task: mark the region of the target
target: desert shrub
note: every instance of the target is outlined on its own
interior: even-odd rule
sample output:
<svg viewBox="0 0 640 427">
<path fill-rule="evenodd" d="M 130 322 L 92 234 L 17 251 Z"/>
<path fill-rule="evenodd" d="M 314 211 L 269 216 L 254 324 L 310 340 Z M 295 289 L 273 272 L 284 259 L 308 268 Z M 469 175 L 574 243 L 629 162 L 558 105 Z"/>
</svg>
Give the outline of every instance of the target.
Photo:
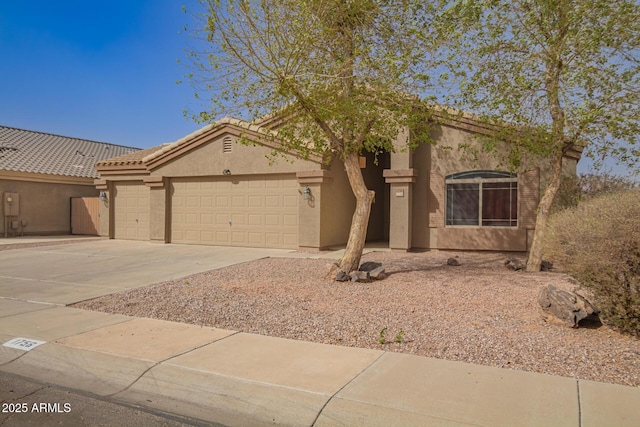
<svg viewBox="0 0 640 427">
<path fill-rule="evenodd" d="M 596 174 L 593 173 L 576 176 L 568 176 L 563 178 L 559 190 L 552 207 L 552 213 L 560 211 L 564 209 L 575 207 L 581 201 L 622 191 L 634 189 L 640 189 L 640 182 L 637 177 L 617 176 L 607 172 L 601 172 Z"/>
<path fill-rule="evenodd" d="M 552 206 L 551 211 L 553 213 L 569 208 L 577 206 L 578 202 L 582 198 L 579 177 L 564 177 L 561 182 L 560 188 Z"/>
<path fill-rule="evenodd" d="M 636 189 L 617 192 L 603 196 L 584 200 L 575 207 L 556 213 L 551 217 L 545 244 L 545 258 L 551 260 L 565 270 L 576 279 L 593 295 L 593 301 L 600 309 L 603 322 L 625 333 L 640 336 L 640 190 Z"/>
<path fill-rule="evenodd" d="M 628 190 L 636 189 L 640 189 L 640 182 L 635 178 L 621 176 L 617 176 L 607 172 L 603 172 L 598 174 L 582 174 L 577 179 L 577 187 L 579 190 L 579 199 L 585 199 L 592 198 Z"/>
</svg>

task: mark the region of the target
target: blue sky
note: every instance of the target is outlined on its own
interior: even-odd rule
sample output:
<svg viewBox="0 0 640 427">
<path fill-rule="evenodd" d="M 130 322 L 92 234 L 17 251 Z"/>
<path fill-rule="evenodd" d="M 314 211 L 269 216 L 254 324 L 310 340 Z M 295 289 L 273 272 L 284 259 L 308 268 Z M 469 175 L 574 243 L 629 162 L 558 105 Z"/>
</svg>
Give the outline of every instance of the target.
<svg viewBox="0 0 640 427">
<path fill-rule="evenodd" d="M 176 60 L 185 58 L 184 50 L 195 42 L 181 31 L 185 24 L 193 24 L 192 18 L 181 10 L 184 4 L 191 11 L 197 4 L 197 0 L 114 0 L 95 2 L 83 0 L 59 1 L 45 0 L 16 1 L 2 0 L 0 4 L 0 124 L 20 128 L 143 148 L 177 140 L 203 126 L 183 117 L 183 110 L 198 111 L 206 107 L 194 98 L 192 89 L 186 84 L 175 84 L 189 71 Z M 591 166 L 587 158 L 579 163 L 579 173 L 588 172 Z M 616 173 L 625 174 L 622 169 L 615 168 Z"/>
<path fill-rule="evenodd" d="M 176 61 L 185 57 L 184 50 L 193 40 L 179 32 L 192 19 L 180 9 L 183 4 L 192 5 L 195 1 L 166 0 L 52 1 L 0 1 L 0 124 L 20 128 L 143 148 L 176 140 L 202 126 L 186 119 L 182 114 L 184 108 L 199 109 L 188 84 L 175 84 L 188 70 Z"/>
</svg>

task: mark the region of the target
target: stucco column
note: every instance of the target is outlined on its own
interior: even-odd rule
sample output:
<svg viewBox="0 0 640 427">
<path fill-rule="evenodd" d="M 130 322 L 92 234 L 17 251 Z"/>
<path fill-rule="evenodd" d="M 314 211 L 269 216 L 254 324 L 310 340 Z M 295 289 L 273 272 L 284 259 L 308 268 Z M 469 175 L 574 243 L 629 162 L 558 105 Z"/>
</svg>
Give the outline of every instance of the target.
<svg viewBox="0 0 640 427">
<path fill-rule="evenodd" d="M 390 215 L 389 248 L 396 250 L 409 250 L 412 246 L 412 198 L 413 184 L 416 180 L 417 172 L 415 169 L 404 169 L 400 170 L 388 169 L 383 171 L 383 175 L 386 183 L 390 184 Z"/>
<path fill-rule="evenodd" d="M 105 237 L 110 237 L 110 211 L 109 204 L 113 194 L 112 190 L 112 184 L 106 180 L 97 179 L 93 182 L 100 195 L 99 217 L 98 232 L 99 235 Z"/>
<path fill-rule="evenodd" d="M 298 215 L 298 246 L 302 248 L 310 248 L 319 249 L 322 247 L 321 238 L 321 211 L 323 184 L 327 184 L 333 180 L 330 172 L 326 170 L 314 170 L 312 171 L 304 171 L 296 173 L 300 192 Z"/>
<path fill-rule="evenodd" d="M 144 178 L 145 186 L 150 187 L 149 212 L 150 215 L 149 219 L 150 223 L 149 235 L 150 241 L 160 243 L 166 243 L 169 236 L 167 236 L 166 212 L 167 206 L 167 187 L 163 176 L 150 176 Z"/>
</svg>

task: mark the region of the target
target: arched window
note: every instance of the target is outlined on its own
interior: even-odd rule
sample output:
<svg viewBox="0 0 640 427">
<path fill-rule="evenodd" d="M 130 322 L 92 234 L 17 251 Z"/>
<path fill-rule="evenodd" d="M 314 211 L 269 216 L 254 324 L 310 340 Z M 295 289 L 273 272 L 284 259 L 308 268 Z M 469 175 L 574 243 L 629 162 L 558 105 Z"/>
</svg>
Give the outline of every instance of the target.
<svg viewBox="0 0 640 427">
<path fill-rule="evenodd" d="M 446 176 L 446 215 L 445 226 L 470 226 L 493 227 L 497 226 L 516 227 L 518 206 L 517 201 L 517 175 L 513 173 L 484 170 L 457 173 Z"/>
</svg>

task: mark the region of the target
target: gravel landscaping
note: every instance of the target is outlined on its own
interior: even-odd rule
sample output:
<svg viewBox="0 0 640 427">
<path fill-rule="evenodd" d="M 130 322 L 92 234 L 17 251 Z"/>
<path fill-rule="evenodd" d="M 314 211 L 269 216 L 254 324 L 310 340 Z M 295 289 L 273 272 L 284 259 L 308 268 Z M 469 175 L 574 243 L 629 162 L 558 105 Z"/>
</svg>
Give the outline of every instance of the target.
<svg viewBox="0 0 640 427">
<path fill-rule="evenodd" d="M 300 340 L 407 353 L 450 360 L 640 387 L 640 340 L 619 334 L 607 327 L 594 325 L 573 329 L 544 322 L 536 298 L 541 285 L 552 284 L 568 291 L 576 287 L 565 274 L 550 272 L 532 273 L 514 272 L 503 267 L 507 255 L 491 253 L 449 253 L 441 251 L 420 253 L 374 252 L 364 256 L 363 261 L 381 261 L 390 275 L 384 280 L 367 283 L 333 282 L 331 273 L 332 261 L 325 259 L 267 258 L 111 295 L 77 304 L 80 308 L 141 317 L 147 317 Z M 446 266 L 447 258 L 457 255 L 461 266 Z"/>
</svg>

